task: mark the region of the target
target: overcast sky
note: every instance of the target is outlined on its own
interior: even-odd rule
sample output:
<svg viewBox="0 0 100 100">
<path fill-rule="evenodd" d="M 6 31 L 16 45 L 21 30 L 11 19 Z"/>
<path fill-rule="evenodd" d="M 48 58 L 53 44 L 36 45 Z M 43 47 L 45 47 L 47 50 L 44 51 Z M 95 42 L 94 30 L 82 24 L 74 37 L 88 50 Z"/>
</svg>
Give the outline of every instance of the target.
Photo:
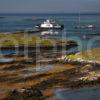
<svg viewBox="0 0 100 100">
<path fill-rule="evenodd" d="M 0 13 L 68 13 L 72 12 L 70 13 L 75 12 L 100 12 L 100 0 L 0 0 Z"/>
</svg>

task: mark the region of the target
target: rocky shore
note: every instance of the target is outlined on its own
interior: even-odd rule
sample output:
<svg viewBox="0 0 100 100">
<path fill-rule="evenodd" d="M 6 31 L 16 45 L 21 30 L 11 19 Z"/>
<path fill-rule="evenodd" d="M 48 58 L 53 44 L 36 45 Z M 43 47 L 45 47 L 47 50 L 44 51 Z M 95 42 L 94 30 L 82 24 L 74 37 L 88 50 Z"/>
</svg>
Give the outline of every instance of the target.
<svg viewBox="0 0 100 100">
<path fill-rule="evenodd" d="M 17 100 L 17 97 L 19 97 L 19 100 L 23 100 L 27 99 L 32 100 L 48 100 L 48 98 L 54 96 L 56 88 L 57 89 L 69 88 L 73 89 L 77 88 L 88 87 L 93 86 L 100 85 L 100 70 L 99 66 L 95 66 L 90 64 L 83 65 L 79 64 L 67 64 L 69 63 L 64 64 L 60 63 L 60 62 L 48 64 L 46 63 L 45 65 L 44 63 L 35 65 L 32 63 L 23 63 L 20 59 L 19 62 L 16 62 L 12 64 L 4 64 L 0 65 L 0 94 L 4 94 L 0 97 L 1 100 Z"/>
<path fill-rule="evenodd" d="M 49 70 L 45 72 L 39 72 L 39 73 L 35 75 L 36 72 L 31 72 L 33 73 L 32 75 L 30 72 L 28 73 L 28 70 L 24 70 L 26 74 L 27 71 L 28 75 L 26 78 L 25 76 L 21 78 L 20 76 L 19 80 L 17 76 L 16 79 L 11 79 L 10 74 L 9 76 L 10 80 L 7 81 L 7 75 L 5 80 L 4 80 L 0 78 L 0 80 L 3 84 L 2 86 L 0 86 L 2 89 L 5 88 L 4 91 L 6 88 L 8 92 L 6 92 L 5 98 L 2 100 L 17 100 L 17 96 L 19 99 L 19 100 L 23 100 L 27 99 L 32 100 L 49 100 L 47 99 L 55 94 L 55 91 L 53 90 L 67 88 L 73 89 L 86 87 L 90 87 L 100 85 L 100 77 L 95 75 L 91 75 L 91 78 L 88 77 L 90 73 L 94 72 L 97 73 L 100 69 L 99 67 L 95 68 L 95 66 L 90 67 L 86 66 L 80 66 L 83 68 L 77 68 L 77 66 L 73 65 L 56 65 L 58 68 L 56 69 Z M 24 72 L 20 70 L 22 69 L 18 69 L 19 72 L 16 71 L 18 74 L 22 74 Z M 60 70 L 59 67 L 58 66 L 66 66 L 64 68 L 62 67 Z M 13 73 L 12 72 L 13 78 L 15 77 Z M 81 79 L 83 78 L 81 77 L 87 77 L 85 78 Z M 8 70 L 10 69 L 6 69 L 6 71 Z M 56 66 L 51 65 L 54 67 Z M 84 70 L 84 71 L 81 70 L 85 69 Z M 100 73 L 97 74 L 100 75 Z M 3 82 L 5 82 L 5 86 L 4 83 Z M 16 70 L 12 70 L 14 71 Z M 29 74 L 30 73 L 30 76 Z M 95 77 L 97 78 L 94 78 Z"/>
<path fill-rule="evenodd" d="M 66 50 L 75 46 L 77 46 L 77 44 L 73 41 L 65 41 L 49 39 L 42 39 L 39 37 L 34 37 L 35 36 L 29 37 L 24 37 L 23 39 L 23 34 L 0 34 L 0 38 L 2 38 L 6 37 L 7 40 L 3 41 L 3 45 L 1 47 L 1 51 L 9 51 L 8 54 L 3 54 L 3 59 L 1 55 L 0 62 L 0 100 L 17 100 L 19 97 L 19 100 L 42 100 L 47 99 L 48 97 L 53 95 L 53 92 L 51 92 L 53 89 L 53 85 L 55 88 L 55 84 L 60 82 L 63 79 L 58 79 L 57 76 L 58 75 L 64 71 L 70 69 L 74 67 L 71 65 L 63 65 L 59 63 L 58 62 L 57 58 L 62 56 L 62 48 L 65 48 Z M 11 38 L 12 38 L 17 40 L 19 45 L 14 47 L 14 44 L 8 39 Z M 38 47 L 37 48 L 35 44 L 37 38 L 40 40 L 40 46 Z M 56 51 L 53 51 L 54 45 L 53 47 L 51 43 L 50 45 L 50 41 L 53 41 L 53 43 L 56 43 Z M 28 41 L 30 38 L 33 39 L 31 42 L 27 42 L 30 44 L 27 46 L 26 46 L 25 42 L 28 38 Z M 28 57 L 25 57 L 24 52 L 27 47 L 28 51 Z M 18 54 L 10 52 L 11 50 L 15 50 L 15 52 L 17 48 L 18 52 Z M 35 51 L 40 48 L 40 52 Z"/>
<path fill-rule="evenodd" d="M 85 57 L 81 57 L 80 54 L 82 53 L 74 54 L 68 54 L 68 52 L 65 53 L 65 55 L 62 55 L 62 47 L 65 46 L 66 50 L 67 49 L 78 45 L 74 42 L 70 41 L 68 42 L 67 40 L 67 45 L 65 41 L 64 44 L 64 45 L 57 45 L 57 51 L 52 51 L 53 47 L 50 45 L 44 44 L 39 48 L 41 49 L 39 53 L 36 53 L 36 47 L 34 46 L 31 47 L 31 46 L 28 47 L 29 51 L 28 53 L 28 57 L 25 57 L 23 52 L 24 50 L 24 46 L 19 46 L 19 54 L 12 54 L 4 55 L 4 58 L 1 57 L 0 68 L 0 100 L 45 100 L 49 100 L 49 97 L 51 97 L 55 95 L 55 91 L 56 89 L 69 88 L 73 89 L 77 88 L 88 87 L 98 85 L 100 85 L 100 66 L 97 62 L 100 60 L 98 59 L 100 56 L 96 57 L 95 62 L 94 64 L 94 56 L 93 58 L 85 56 L 85 54 L 83 53 Z M 12 50 L 16 49 L 12 45 L 8 46 L 8 42 L 10 44 L 8 41 L 7 42 L 6 46 L 2 47 L 2 50 Z M 13 59 L 13 62 L 8 62 L 9 60 L 7 59 Z M 92 51 L 99 52 L 99 49 L 97 49 L 95 50 Z M 19 34 L 18 36 L 13 36 L 18 38 Z M 97 54 L 93 55 L 95 56 Z"/>
</svg>

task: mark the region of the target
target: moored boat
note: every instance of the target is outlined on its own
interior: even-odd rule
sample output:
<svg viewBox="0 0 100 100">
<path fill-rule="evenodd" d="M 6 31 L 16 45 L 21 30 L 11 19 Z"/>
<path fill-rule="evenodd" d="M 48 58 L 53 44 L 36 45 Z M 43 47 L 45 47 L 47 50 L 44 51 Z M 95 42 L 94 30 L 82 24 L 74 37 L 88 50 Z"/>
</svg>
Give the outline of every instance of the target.
<svg viewBox="0 0 100 100">
<path fill-rule="evenodd" d="M 75 26 L 76 29 L 95 29 L 96 28 L 95 25 L 89 24 L 91 25 L 87 25 Z"/>
<path fill-rule="evenodd" d="M 64 29 L 64 25 L 59 25 L 61 24 L 55 23 L 57 22 L 51 19 L 47 19 L 47 20 L 40 24 L 35 26 L 36 28 L 44 30 L 49 29 L 62 29 L 60 30 Z"/>
</svg>

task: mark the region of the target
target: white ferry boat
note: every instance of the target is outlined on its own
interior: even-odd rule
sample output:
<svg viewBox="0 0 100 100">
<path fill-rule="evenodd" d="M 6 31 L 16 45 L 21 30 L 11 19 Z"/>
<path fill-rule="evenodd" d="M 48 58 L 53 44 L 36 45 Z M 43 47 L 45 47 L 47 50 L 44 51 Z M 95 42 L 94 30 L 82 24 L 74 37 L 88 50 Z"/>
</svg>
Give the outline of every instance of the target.
<svg viewBox="0 0 100 100">
<path fill-rule="evenodd" d="M 64 25 L 61 25 L 57 23 L 53 20 L 51 19 L 47 19 L 47 20 L 40 24 L 41 25 L 36 25 L 35 27 L 39 29 L 44 29 L 42 30 L 49 29 L 62 29 L 60 30 L 64 29 Z"/>
</svg>

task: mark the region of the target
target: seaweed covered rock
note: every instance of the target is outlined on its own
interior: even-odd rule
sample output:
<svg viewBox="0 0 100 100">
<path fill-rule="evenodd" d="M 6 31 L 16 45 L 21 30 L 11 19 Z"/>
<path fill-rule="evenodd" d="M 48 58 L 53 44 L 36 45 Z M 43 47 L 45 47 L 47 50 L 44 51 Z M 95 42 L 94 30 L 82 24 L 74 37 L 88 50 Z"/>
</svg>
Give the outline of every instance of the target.
<svg viewBox="0 0 100 100">
<path fill-rule="evenodd" d="M 35 88 L 31 88 L 33 87 L 25 89 L 24 89 L 9 91 L 9 92 L 5 100 L 44 100 L 44 98 L 42 93 L 39 89 Z"/>
</svg>

